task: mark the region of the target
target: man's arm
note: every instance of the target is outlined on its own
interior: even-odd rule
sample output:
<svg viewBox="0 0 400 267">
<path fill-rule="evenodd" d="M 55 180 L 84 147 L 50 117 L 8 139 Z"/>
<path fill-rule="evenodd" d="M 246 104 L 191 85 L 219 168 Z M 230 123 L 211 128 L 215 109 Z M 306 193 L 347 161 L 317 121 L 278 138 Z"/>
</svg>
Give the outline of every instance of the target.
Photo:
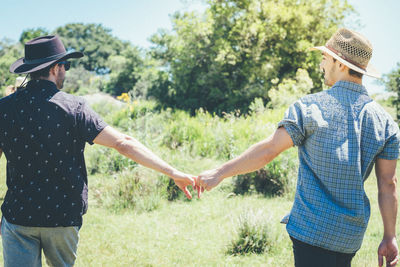
<svg viewBox="0 0 400 267">
<path fill-rule="evenodd" d="M 284 127 L 280 127 L 268 138 L 250 147 L 238 157 L 227 162 L 215 169 L 204 172 L 200 174 L 197 180 L 197 185 L 203 187 L 207 190 L 210 190 L 219 184 L 225 178 L 254 171 L 261 168 L 271 161 L 283 151 L 293 146 L 293 142 L 291 138 Z"/>
<path fill-rule="evenodd" d="M 382 217 L 384 229 L 384 234 L 383 239 L 378 249 L 378 256 L 379 266 L 383 266 L 383 257 L 386 257 L 386 266 L 395 266 L 398 261 L 398 252 L 399 254 L 396 238 L 396 226 L 397 210 L 398 206 L 397 201 L 397 194 L 396 187 L 397 179 L 395 173 L 397 160 L 387 160 L 378 158 L 375 165 L 375 169 L 378 185 L 378 199 L 380 211 Z"/>
<path fill-rule="evenodd" d="M 172 178 L 180 189 L 184 192 L 186 196 L 190 199 L 191 195 L 187 188 L 190 185 L 194 186 L 194 177 L 179 171 L 174 168 L 160 158 L 136 139 L 127 135 L 121 133 L 109 126 L 106 126 L 94 140 L 93 143 L 116 149 L 121 154 L 144 166 L 162 173 Z"/>
</svg>

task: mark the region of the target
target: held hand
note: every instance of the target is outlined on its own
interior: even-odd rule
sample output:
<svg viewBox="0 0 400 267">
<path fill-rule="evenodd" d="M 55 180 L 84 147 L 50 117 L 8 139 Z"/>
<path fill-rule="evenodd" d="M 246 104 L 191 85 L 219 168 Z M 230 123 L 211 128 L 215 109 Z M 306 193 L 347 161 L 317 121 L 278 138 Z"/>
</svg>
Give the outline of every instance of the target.
<svg viewBox="0 0 400 267">
<path fill-rule="evenodd" d="M 204 187 L 201 187 L 199 184 L 199 180 L 198 182 L 199 177 L 196 177 L 195 180 L 195 185 L 194 189 L 197 191 L 197 195 L 200 200 L 201 196 L 201 195 L 204 191 Z"/>
<path fill-rule="evenodd" d="M 217 186 L 223 179 L 218 175 L 216 170 L 209 170 L 200 174 L 196 180 L 196 186 L 199 187 L 204 191 L 204 188 L 208 191 Z"/>
<path fill-rule="evenodd" d="M 177 171 L 171 178 L 173 179 L 175 183 L 185 194 L 188 199 L 191 199 L 192 197 L 190 192 L 187 187 L 188 186 L 196 187 L 195 186 L 195 177 L 191 175 L 187 174 Z"/>
<path fill-rule="evenodd" d="M 383 239 L 378 249 L 378 255 L 379 267 L 383 267 L 383 257 L 387 258 L 386 259 L 386 266 L 394 266 L 398 263 L 399 257 L 399 252 L 396 239 L 394 236 L 393 238 Z"/>
</svg>

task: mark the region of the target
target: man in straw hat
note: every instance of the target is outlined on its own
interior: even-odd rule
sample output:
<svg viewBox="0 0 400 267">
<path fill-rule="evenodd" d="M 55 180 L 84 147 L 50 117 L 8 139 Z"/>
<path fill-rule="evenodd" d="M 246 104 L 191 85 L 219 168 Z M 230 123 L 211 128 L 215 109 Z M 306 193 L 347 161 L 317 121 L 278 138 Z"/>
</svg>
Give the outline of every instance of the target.
<svg viewBox="0 0 400 267">
<path fill-rule="evenodd" d="M 400 133 L 397 125 L 385 110 L 371 99 L 362 83 L 362 75 L 379 77 L 378 73 L 369 63 L 372 53 L 372 47 L 368 40 L 358 33 L 347 29 L 339 29 L 325 45 L 313 48 L 323 52 L 320 67 L 324 74 L 325 82 L 331 89 L 303 97 L 290 106 L 274 134 L 265 140 L 254 145 L 238 157 L 215 169 L 204 172 L 196 180 L 197 185 L 209 190 L 218 185 L 224 178 L 257 170 L 272 160 L 283 151 L 293 146 L 298 146 L 299 164 L 297 187 L 294 203 L 291 212 L 283 221 L 293 242 L 295 266 L 350 266 L 352 258 L 360 248 L 370 215 L 370 205 L 364 189 L 364 184 L 374 165 L 378 182 L 379 204 L 384 226 L 384 236 L 378 250 L 379 265 L 382 266 L 384 256 L 388 266 L 395 266 L 398 260 L 398 250 L 395 234 L 397 203 L 395 168 L 399 153 Z"/>
<path fill-rule="evenodd" d="M 86 212 L 88 205 L 87 175 L 84 158 L 85 143 L 98 144 L 115 149 L 125 156 L 145 166 L 165 174 L 172 178 L 188 198 L 192 198 L 186 186 L 194 184 L 193 176 L 180 172 L 162 160 L 138 141 L 130 136 L 120 133 L 105 123 L 81 98 L 61 92 L 66 73 L 70 67 L 68 59 L 83 57 L 81 52 L 67 52 L 58 36 L 43 36 L 25 43 L 25 57 L 18 60 L 9 68 L 11 72 L 19 74 L 30 74 L 31 79 L 25 88 L 18 90 L 13 94 L 0 100 L 0 147 L 7 159 L 7 192 L 1 208 L 3 216 L 1 228 L 4 262 L 4 266 L 41 266 L 41 250 L 50 266 L 74 266 L 78 241 L 78 232 L 82 224 L 82 215 Z"/>
</svg>

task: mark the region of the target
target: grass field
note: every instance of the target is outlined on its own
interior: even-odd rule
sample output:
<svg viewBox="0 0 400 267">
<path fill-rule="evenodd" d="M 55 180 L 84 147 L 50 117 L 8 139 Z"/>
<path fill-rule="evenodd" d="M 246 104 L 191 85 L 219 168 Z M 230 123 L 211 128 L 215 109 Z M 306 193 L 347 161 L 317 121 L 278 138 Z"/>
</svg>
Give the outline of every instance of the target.
<svg viewBox="0 0 400 267">
<path fill-rule="evenodd" d="M 162 200 L 158 209 L 150 212 L 143 212 L 139 213 L 129 210 L 118 212 L 113 211 L 104 207 L 97 202 L 95 194 L 101 191 L 102 185 L 114 179 L 109 177 L 99 176 L 93 176 L 89 178 L 90 188 L 90 207 L 88 213 L 84 217 L 84 224 L 80 232 L 80 241 L 76 266 L 293 266 L 293 259 L 290 240 L 283 225 L 279 223 L 281 217 L 291 210 L 292 196 L 272 198 L 266 198 L 258 195 L 242 196 L 229 196 L 223 187 L 231 182 L 227 179 L 222 186 L 210 192 L 205 193 L 200 200 L 170 202 Z M 236 235 L 239 215 L 248 210 L 259 211 L 268 223 L 270 227 L 270 232 L 273 243 L 268 253 L 261 255 L 233 256 L 226 254 L 227 248 Z M 377 265 L 376 251 L 382 236 L 382 224 L 377 203 L 376 177 L 372 174 L 366 183 L 366 190 L 370 198 L 372 211 L 369 226 L 362 247 L 353 261 L 353 266 L 357 267 Z M 4 156 L 1 160 L 1 177 L 4 182 L 5 166 Z M 1 183 L 1 194 L 5 193 L 5 183 Z"/>
<path fill-rule="evenodd" d="M 159 188 L 157 182 L 165 178 L 145 168 L 136 166 L 116 153 L 94 147 L 89 147 L 85 153 L 89 172 L 95 174 L 89 176 L 89 209 L 81 229 L 76 266 L 261 266 L 293 266 L 291 242 L 280 219 L 291 210 L 294 192 L 290 191 L 282 197 L 266 197 L 257 194 L 239 195 L 232 195 L 232 180 L 228 179 L 211 192 L 206 192 L 201 199 L 167 201 L 165 194 L 166 182 L 162 181 Z M 266 110 L 246 116 L 237 117 L 230 114 L 222 118 L 215 117 L 203 112 L 193 117 L 180 111 L 176 112 L 164 111 L 160 113 L 154 110 L 154 102 L 145 102 L 137 105 L 130 104 L 133 109 L 114 110 L 114 106 L 101 105 L 98 110 L 108 123 L 134 136 L 170 163 L 184 171 L 197 174 L 204 170 L 217 166 L 223 161 L 238 154 L 251 144 L 266 137 L 275 130 L 276 124 L 283 116 L 284 108 L 276 110 Z M 266 253 L 259 255 L 233 256 L 227 253 L 232 241 L 237 239 L 240 216 L 249 212 L 257 215 L 261 222 L 267 223 L 270 246 Z M 364 186 L 371 202 L 371 217 L 363 244 L 353 261 L 353 266 L 358 267 L 377 266 L 377 249 L 383 234 L 383 229 L 377 201 L 376 177 L 372 174 Z M 279 156 L 279 179 L 296 157 L 295 152 Z M 4 156 L 0 159 L 0 197 L 4 196 L 6 190 L 5 179 L 5 161 Z M 296 174 L 288 172 L 290 182 L 295 178 Z M 139 186 L 133 185 L 132 180 L 138 180 Z M 393 113 L 393 108 L 386 104 L 389 112 Z M 160 188 L 161 193 L 153 193 Z"/>
</svg>

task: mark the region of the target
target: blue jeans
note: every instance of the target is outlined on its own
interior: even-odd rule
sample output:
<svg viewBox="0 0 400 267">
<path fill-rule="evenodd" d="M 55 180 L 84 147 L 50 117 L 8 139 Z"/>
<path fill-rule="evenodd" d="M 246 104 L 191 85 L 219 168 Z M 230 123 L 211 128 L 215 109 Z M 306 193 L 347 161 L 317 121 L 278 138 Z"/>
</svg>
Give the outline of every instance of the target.
<svg viewBox="0 0 400 267">
<path fill-rule="evenodd" d="M 31 267 L 38 267 L 42 266 L 41 257 L 41 251 L 43 250 L 48 266 L 73 266 L 76 259 L 76 254 L 79 237 L 79 228 L 74 226 L 72 227 L 27 227 L 9 223 L 3 216 L 2 221 L 1 230 L 3 250 L 4 267 L 11 267 L 22 266 Z"/>
</svg>

